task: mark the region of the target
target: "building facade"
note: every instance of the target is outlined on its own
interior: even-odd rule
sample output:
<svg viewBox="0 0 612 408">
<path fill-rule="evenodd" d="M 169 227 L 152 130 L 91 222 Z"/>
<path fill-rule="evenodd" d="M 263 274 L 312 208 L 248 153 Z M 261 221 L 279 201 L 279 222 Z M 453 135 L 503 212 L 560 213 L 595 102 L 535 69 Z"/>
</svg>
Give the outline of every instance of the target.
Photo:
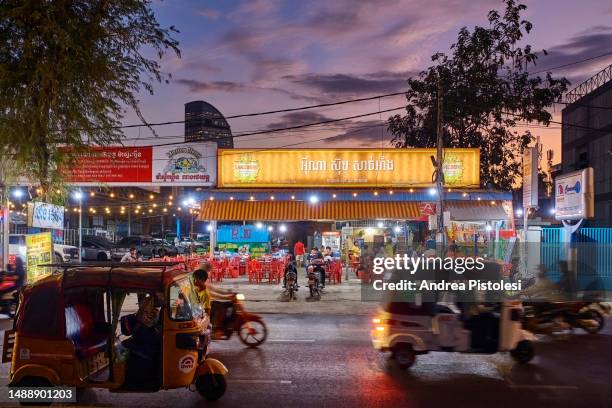
<svg viewBox="0 0 612 408">
<path fill-rule="evenodd" d="M 230 126 L 221 112 L 212 105 L 204 101 L 193 101 L 185 104 L 185 142 L 210 141 L 216 141 L 218 148 L 234 148 L 233 139 Z"/>
<path fill-rule="evenodd" d="M 565 97 L 570 103 L 562 111 L 562 172 L 565 173 L 589 167 L 594 168 L 595 206 L 595 218 L 589 221 L 588 225 L 594 227 L 612 227 L 612 64 L 572 90 Z"/>
</svg>

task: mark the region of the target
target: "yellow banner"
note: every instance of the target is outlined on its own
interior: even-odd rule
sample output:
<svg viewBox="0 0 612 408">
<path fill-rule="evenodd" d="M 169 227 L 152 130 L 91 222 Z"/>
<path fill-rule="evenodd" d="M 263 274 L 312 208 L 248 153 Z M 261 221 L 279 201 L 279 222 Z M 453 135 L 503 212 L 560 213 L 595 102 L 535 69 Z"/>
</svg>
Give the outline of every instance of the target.
<svg viewBox="0 0 612 408">
<path fill-rule="evenodd" d="M 273 149 L 259 150 L 237 149 L 219 150 L 218 175 L 218 186 L 224 188 L 257 187 L 263 188 L 276 187 L 422 187 L 432 185 L 432 175 L 434 170 L 431 159 L 436 156 L 436 149 L 413 149 Z M 479 148 L 444 149 L 444 163 L 445 185 L 451 187 L 479 187 Z"/>
<path fill-rule="evenodd" d="M 41 267 L 40 265 L 48 264 L 52 263 L 53 257 L 53 246 L 52 237 L 50 232 L 43 233 L 33 234 L 26 235 L 26 257 L 27 279 L 28 283 L 31 283 L 51 273 L 51 268 L 47 267 Z"/>
</svg>

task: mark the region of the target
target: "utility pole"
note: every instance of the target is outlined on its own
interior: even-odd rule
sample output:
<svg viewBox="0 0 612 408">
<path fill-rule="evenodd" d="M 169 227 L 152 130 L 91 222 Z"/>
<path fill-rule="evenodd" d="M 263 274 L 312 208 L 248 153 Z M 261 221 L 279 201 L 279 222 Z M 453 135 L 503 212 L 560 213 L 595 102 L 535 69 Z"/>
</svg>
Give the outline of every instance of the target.
<svg viewBox="0 0 612 408">
<path fill-rule="evenodd" d="M 2 264 L 0 265 L 0 269 L 4 269 L 9 261 L 9 227 L 10 219 L 9 196 L 9 192 L 7 180 L 4 167 L 6 162 L 0 162 L 0 186 L 2 189 L 2 193 L 0 202 L 0 206 L 2 209 Z"/>
<path fill-rule="evenodd" d="M 436 239 L 437 243 L 443 247 L 446 242 L 444 223 L 444 200 L 443 196 L 444 192 L 443 184 L 444 180 L 443 169 L 443 107 L 442 84 L 440 78 L 438 78 L 437 101 L 437 145 L 436 168 L 436 179 L 437 195 L 438 199 L 437 204 L 437 235 Z"/>
</svg>

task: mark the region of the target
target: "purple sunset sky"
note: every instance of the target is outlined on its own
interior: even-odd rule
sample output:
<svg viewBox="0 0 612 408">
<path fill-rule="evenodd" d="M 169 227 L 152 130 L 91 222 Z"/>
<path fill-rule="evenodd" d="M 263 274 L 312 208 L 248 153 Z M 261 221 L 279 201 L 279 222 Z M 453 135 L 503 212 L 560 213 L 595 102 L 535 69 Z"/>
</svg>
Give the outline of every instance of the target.
<svg viewBox="0 0 612 408">
<path fill-rule="evenodd" d="M 183 103 L 201 98 L 213 104 L 226 115 L 295 107 L 405 90 L 407 77 L 430 65 L 430 56 L 437 51 L 447 52 L 462 26 L 486 25 L 486 13 L 492 8 L 503 9 L 502 0 L 383 0 L 287 1 L 265 0 L 230 1 L 167 1 L 154 1 L 154 9 L 159 20 L 164 26 L 177 26 L 182 58 L 167 55 L 162 64 L 164 72 L 173 74 L 170 84 L 155 84 L 155 96 L 141 94 L 141 111 L 150 122 L 183 120 Z M 537 50 L 545 48 L 550 54 L 541 58 L 535 71 L 612 51 L 612 2 L 597 0 L 525 0 L 528 9 L 523 16 L 534 24 L 534 30 L 525 40 Z M 324 129 L 236 138 L 236 147 L 279 147 L 301 142 L 300 147 L 379 147 L 391 139 L 381 127 L 371 127 L 343 136 L 349 127 L 378 124 L 390 114 L 382 114 L 328 127 Z M 336 107 L 229 121 L 234 133 L 305 123 L 337 117 L 348 116 L 401 106 L 405 100 L 403 96 Z M 591 62 L 555 71 L 555 75 L 565 75 L 574 86 L 611 63 L 612 55 Z M 559 161 L 560 131 L 557 124 L 549 129 L 533 128 L 533 133 L 541 136 L 546 148 L 556 149 L 555 162 Z M 156 128 L 162 142 L 181 140 L 183 133 L 182 124 Z M 127 137 L 141 139 L 127 144 L 150 144 L 150 130 L 126 130 Z M 127 113 L 123 123 L 137 123 L 135 115 Z M 553 111 L 555 120 L 560 120 L 561 105 L 557 105 Z M 337 136 L 324 141 L 315 141 L 327 136 Z"/>
</svg>

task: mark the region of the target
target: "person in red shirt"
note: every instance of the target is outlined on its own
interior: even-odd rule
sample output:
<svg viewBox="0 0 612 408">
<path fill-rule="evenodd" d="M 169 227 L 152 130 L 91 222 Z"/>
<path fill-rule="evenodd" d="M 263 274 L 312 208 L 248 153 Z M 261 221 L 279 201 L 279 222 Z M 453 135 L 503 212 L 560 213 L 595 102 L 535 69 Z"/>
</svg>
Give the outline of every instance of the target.
<svg viewBox="0 0 612 408">
<path fill-rule="evenodd" d="M 294 246 L 294 253 L 297 267 L 301 267 L 303 265 L 305 250 L 304 244 L 300 241 L 297 241 Z"/>
</svg>

